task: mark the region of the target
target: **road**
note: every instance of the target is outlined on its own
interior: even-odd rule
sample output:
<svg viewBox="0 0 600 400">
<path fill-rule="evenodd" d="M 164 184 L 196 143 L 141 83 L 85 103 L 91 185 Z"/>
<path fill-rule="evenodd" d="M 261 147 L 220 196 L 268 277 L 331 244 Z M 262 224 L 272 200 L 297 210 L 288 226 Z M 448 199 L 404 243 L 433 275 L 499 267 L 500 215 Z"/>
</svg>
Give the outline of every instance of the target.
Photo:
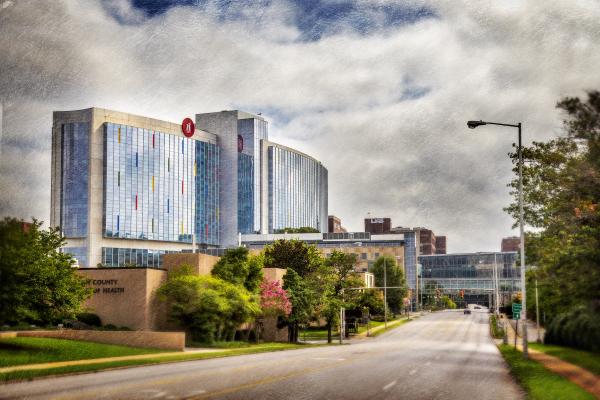
<svg viewBox="0 0 600 400">
<path fill-rule="evenodd" d="M 375 338 L 357 341 L 349 345 L 324 347 L 141 367 L 46 379 L 0 386 L 0 398 L 55 399 L 199 399 L 208 398 L 231 399 L 408 399 L 523 399 L 524 394 L 510 376 L 502 357 L 488 335 L 487 314 L 476 312 L 466 316 L 461 312 L 446 311 L 427 315 Z"/>
</svg>

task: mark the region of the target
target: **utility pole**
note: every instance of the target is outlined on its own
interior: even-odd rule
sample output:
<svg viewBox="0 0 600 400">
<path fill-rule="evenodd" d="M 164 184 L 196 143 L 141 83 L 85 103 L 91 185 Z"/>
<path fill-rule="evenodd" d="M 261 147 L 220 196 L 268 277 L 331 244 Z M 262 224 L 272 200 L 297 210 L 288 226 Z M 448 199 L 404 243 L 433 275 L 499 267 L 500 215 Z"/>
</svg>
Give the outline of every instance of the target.
<svg viewBox="0 0 600 400">
<path fill-rule="evenodd" d="M 387 284 L 386 271 L 387 269 L 385 256 L 383 260 L 384 274 L 384 328 L 387 329 L 387 307 L 388 309 L 387 302 Z"/>
<path fill-rule="evenodd" d="M 536 308 L 536 314 L 537 334 L 537 342 L 541 344 L 540 333 L 539 312 L 539 307 L 538 288 L 538 282 L 536 278 L 535 283 L 535 288 Z"/>
</svg>

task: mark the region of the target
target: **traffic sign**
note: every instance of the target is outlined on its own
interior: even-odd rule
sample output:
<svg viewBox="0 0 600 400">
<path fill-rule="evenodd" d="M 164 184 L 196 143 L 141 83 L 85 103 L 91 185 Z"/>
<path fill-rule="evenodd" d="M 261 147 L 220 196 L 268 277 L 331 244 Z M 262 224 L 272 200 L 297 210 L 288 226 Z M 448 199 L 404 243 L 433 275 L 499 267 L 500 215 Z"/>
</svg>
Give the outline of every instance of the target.
<svg viewBox="0 0 600 400">
<path fill-rule="evenodd" d="M 513 319 L 520 319 L 520 316 L 522 308 L 522 304 L 520 303 L 513 303 L 512 305 L 512 309 Z"/>
</svg>

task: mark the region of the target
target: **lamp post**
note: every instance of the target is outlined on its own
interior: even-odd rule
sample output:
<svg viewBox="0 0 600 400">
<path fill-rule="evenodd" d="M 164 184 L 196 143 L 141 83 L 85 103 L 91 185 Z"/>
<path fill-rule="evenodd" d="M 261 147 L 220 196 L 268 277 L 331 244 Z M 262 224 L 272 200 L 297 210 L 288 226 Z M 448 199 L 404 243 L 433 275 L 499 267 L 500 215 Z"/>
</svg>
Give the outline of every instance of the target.
<svg viewBox="0 0 600 400">
<path fill-rule="evenodd" d="M 522 304 L 522 308 L 520 318 L 522 322 L 522 340 L 523 354 L 524 358 L 528 358 L 527 326 L 526 319 L 526 290 L 525 277 L 524 226 L 523 195 L 523 177 L 522 175 L 523 165 L 522 144 L 521 123 L 513 124 L 486 122 L 481 120 L 477 121 L 467 121 L 468 128 L 473 129 L 483 125 L 495 125 L 513 127 L 518 129 L 518 159 L 519 181 L 518 189 L 519 203 L 520 246 L 521 280 Z"/>
</svg>

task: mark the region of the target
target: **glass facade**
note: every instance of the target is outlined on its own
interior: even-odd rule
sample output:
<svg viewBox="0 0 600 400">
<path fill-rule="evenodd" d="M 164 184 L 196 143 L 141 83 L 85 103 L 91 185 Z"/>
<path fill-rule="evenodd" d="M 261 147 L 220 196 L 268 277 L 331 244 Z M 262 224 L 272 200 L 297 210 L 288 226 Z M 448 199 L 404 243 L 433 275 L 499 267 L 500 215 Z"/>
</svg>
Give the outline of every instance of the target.
<svg viewBox="0 0 600 400">
<path fill-rule="evenodd" d="M 260 140 L 268 140 L 268 125 L 267 121 L 255 118 L 247 118 L 238 120 L 238 133 L 242 138 L 244 148 L 238 159 L 238 163 L 242 163 L 242 154 L 252 155 L 253 167 L 251 170 L 252 178 L 252 218 L 245 218 L 243 222 L 247 223 L 248 219 L 251 219 L 251 225 L 248 229 L 247 225 L 243 231 L 240 221 L 238 228 L 243 233 L 259 232 L 261 228 L 260 223 L 261 217 L 260 212 L 260 183 L 261 179 L 260 174 Z M 245 179 L 244 183 L 248 182 Z"/>
<path fill-rule="evenodd" d="M 90 123 L 68 123 L 61 126 L 61 160 L 62 170 L 61 183 L 60 224 L 63 236 L 67 238 L 79 238 L 87 236 L 88 224 L 88 188 L 89 166 L 89 145 Z"/>
<path fill-rule="evenodd" d="M 73 256 L 77 261 L 78 266 L 81 267 L 89 267 L 87 257 L 87 247 L 66 247 L 62 248 L 62 253 L 67 253 Z"/>
<path fill-rule="evenodd" d="M 145 249 L 123 248 L 102 247 L 102 264 L 106 267 L 121 267 L 131 265 L 158 268 L 162 267 L 164 254 L 173 253 L 177 252 L 172 251 Z"/>
<path fill-rule="evenodd" d="M 409 288 L 414 289 L 416 288 L 417 280 L 417 258 L 416 237 L 416 233 L 413 231 L 404 233 L 405 249 L 405 268 L 407 284 Z"/>
<path fill-rule="evenodd" d="M 269 196 L 268 200 L 269 218 L 269 234 L 277 230 L 289 227 L 311 227 L 323 232 L 327 227 L 327 171 L 321 163 L 305 155 L 283 147 L 269 146 L 268 151 L 268 174 Z"/>
<path fill-rule="evenodd" d="M 419 262 L 422 266 L 422 282 L 420 286 L 426 288 L 441 288 L 449 291 L 466 290 L 479 291 L 486 294 L 494 289 L 494 271 L 495 265 L 497 269 L 500 292 L 510 293 L 520 290 L 520 269 L 516 265 L 517 253 L 513 252 L 495 253 L 451 254 L 443 255 L 419 256 Z"/>
<path fill-rule="evenodd" d="M 104 237 L 167 241 L 191 243 L 195 226 L 198 243 L 218 244 L 218 149 L 216 145 L 157 131 L 106 122 L 104 136 Z"/>
<path fill-rule="evenodd" d="M 196 239 L 198 243 L 217 245 L 219 244 L 219 184 L 218 179 L 219 147 L 215 144 L 200 141 L 196 141 L 196 162 L 195 166 L 196 170 L 195 180 L 196 188 Z"/>
<path fill-rule="evenodd" d="M 254 201 L 253 196 L 254 190 L 253 179 L 254 181 L 253 166 L 253 157 L 246 154 L 240 153 L 238 159 L 238 230 L 243 234 L 252 233 L 254 226 L 253 222 L 254 214 Z"/>
</svg>

